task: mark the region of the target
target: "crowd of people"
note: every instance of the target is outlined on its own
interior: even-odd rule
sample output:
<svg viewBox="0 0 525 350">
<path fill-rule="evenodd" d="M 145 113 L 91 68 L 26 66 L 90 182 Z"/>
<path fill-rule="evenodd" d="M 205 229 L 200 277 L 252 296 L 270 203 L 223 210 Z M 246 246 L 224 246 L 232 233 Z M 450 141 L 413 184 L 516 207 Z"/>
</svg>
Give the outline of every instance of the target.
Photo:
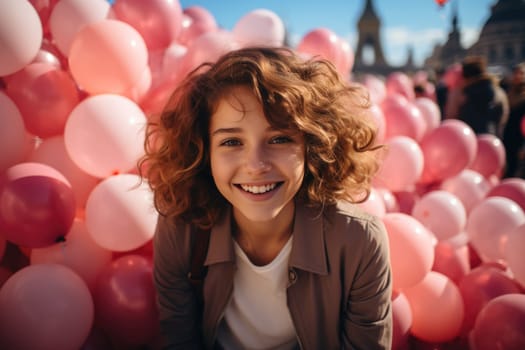
<svg viewBox="0 0 525 350">
<path fill-rule="evenodd" d="M 458 74 L 453 75 L 447 74 L 447 69 L 437 69 L 435 77 L 435 97 L 440 109 L 442 118 L 446 119 L 457 118 L 467 123 L 473 130 L 477 134 L 489 133 L 495 135 L 502 140 L 506 153 L 506 165 L 502 177 L 525 177 L 525 155 L 524 151 L 525 139 L 522 123 L 522 119 L 525 115 L 525 62 L 514 65 L 508 74 L 499 76 L 490 72 L 485 58 L 481 56 L 467 56 L 455 67 Z"/>
</svg>

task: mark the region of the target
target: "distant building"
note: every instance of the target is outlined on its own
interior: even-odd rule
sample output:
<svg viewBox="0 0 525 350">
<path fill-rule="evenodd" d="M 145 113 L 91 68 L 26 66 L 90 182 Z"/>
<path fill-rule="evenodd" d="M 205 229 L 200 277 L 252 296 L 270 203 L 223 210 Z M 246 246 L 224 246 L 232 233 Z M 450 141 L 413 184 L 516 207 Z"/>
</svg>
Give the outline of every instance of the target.
<svg viewBox="0 0 525 350">
<path fill-rule="evenodd" d="M 476 55 L 484 56 L 487 60 L 488 66 L 496 73 L 505 73 L 510 67 L 519 62 L 525 61 L 525 0 L 498 0 L 491 8 L 491 14 L 483 26 L 478 39 L 471 47 L 464 49 L 461 45 L 460 34 L 457 17 L 457 1 L 452 21 L 452 27 L 447 40 L 443 45 L 436 45 L 431 56 L 426 59 L 424 64 L 425 68 L 432 68 L 445 67 L 453 63 L 461 61 L 465 56 Z"/>
</svg>

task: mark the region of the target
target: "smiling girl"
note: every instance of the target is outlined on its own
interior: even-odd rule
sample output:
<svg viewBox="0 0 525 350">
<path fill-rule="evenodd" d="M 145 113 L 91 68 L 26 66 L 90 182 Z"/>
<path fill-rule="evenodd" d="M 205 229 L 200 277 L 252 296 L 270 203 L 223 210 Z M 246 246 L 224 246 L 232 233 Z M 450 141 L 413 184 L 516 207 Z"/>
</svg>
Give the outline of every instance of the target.
<svg viewBox="0 0 525 350">
<path fill-rule="evenodd" d="M 154 277 L 158 298 L 161 332 L 167 349 L 389 349 L 392 335 L 391 304 L 391 278 L 387 236 L 382 222 L 351 204 L 365 200 L 370 190 L 370 183 L 379 166 L 374 141 L 377 130 L 367 116 L 368 100 L 363 90 L 342 80 L 331 63 L 323 60 L 306 60 L 283 48 L 246 48 L 226 54 L 213 65 L 204 65 L 191 74 L 175 91 L 159 122 L 149 126 L 142 169 L 154 193 L 155 205 L 160 214 L 154 241 Z M 188 278 L 196 232 L 210 231 L 210 239 L 205 262 L 207 274 L 203 284 L 203 308 Z"/>
</svg>

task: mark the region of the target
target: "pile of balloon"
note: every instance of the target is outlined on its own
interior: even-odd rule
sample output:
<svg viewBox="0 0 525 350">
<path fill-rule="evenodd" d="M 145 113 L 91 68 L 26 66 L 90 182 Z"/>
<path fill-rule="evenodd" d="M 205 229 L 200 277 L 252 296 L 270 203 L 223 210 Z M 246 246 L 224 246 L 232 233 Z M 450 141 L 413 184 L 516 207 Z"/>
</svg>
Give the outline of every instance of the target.
<svg viewBox="0 0 525 350">
<path fill-rule="evenodd" d="M 184 8 L 175 0 L 4 0 L 0 1 L 0 245 L 0 349 L 158 349 L 157 313 L 152 278 L 152 241 L 157 217 L 146 180 L 139 177 L 135 163 L 143 155 L 144 127 L 148 121 L 158 116 L 173 89 L 189 71 L 204 61 L 215 61 L 223 52 L 250 45 L 282 46 L 285 42 L 285 24 L 274 12 L 259 8 L 243 15 L 230 31 L 220 27 L 211 13 L 199 6 Z M 389 146 L 369 198 L 359 206 L 382 218 L 388 232 L 393 276 L 393 349 L 525 349 L 525 179 L 502 177 L 506 156 L 501 140 L 492 135 L 477 135 L 461 120 L 441 120 L 432 85 L 423 71 L 412 75 L 396 71 L 384 78 L 366 74 L 356 82 L 368 88 L 372 104 L 370 116 L 378 123 L 378 142 Z M 353 52 L 348 42 L 327 28 L 312 28 L 293 49 L 306 57 L 320 56 L 331 60 L 344 78 L 352 80 Z M 452 66 L 447 73 L 452 85 L 459 71 Z M 415 83 L 426 87 L 423 96 L 414 94 Z"/>
</svg>

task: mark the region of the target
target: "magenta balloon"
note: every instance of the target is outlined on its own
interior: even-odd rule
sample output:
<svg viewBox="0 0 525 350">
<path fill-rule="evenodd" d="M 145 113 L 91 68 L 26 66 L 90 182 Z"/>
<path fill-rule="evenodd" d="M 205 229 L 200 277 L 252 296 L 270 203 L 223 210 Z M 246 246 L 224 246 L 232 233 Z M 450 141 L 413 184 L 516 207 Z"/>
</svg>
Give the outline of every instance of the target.
<svg viewBox="0 0 525 350">
<path fill-rule="evenodd" d="M 4 92 L 0 91 L 0 150 L 0 173 L 12 166 L 23 161 L 30 154 L 30 140 L 25 128 L 24 121 L 18 108 L 10 97 L 5 94 Z"/>
<path fill-rule="evenodd" d="M 440 273 L 434 271 L 430 271 L 421 282 L 403 291 L 409 302 L 412 312 L 413 321 L 411 329 L 411 333 L 418 338 L 430 342 L 444 342 L 453 340 L 460 334 L 461 326 L 464 315 L 464 307 L 462 298 L 458 288 L 448 277 Z"/>
<path fill-rule="evenodd" d="M 148 63 L 148 51 L 144 40 L 137 30 L 125 22 L 111 19 L 103 19 L 83 26 L 73 40 L 69 54 L 69 64 L 71 72 L 76 82 L 82 89 L 91 94 L 112 93 L 122 93 L 127 91 L 138 83 L 143 75 Z"/>
<path fill-rule="evenodd" d="M 440 126 L 431 131 L 421 140 L 420 145 L 425 158 L 422 182 L 429 183 L 427 182 L 441 181 L 458 174 L 472 163 L 476 155 L 477 149 L 477 139 L 472 129 L 465 123 L 461 121 L 449 119 L 444 121 Z"/>
<path fill-rule="evenodd" d="M 62 350 L 79 349 L 88 336 L 94 320 L 94 306 L 92 297 L 83 280 L 70 269 L 58 264 L 44 264 L 25 267 L 18 271 L 9 278 L 0 290 L 0 349 L 25 349 Z"/>
<path fill-rule="evenodd" d="M 480 311 L 484 308 L 486 304 L 496 297 L 506 294 L 516 293 L 520 293 L 520 287 L 506 272 L 499 268 L 488 265 L 481 265 L 473 269 L 459 281 L 458 286 L 464 302 L 465 310 L 465 315 L 462 327 L 462 332 L 466 334 L 470 332 Z"/>
<path fill-rule="evenodd" d="M 75 201 L 74 194 L 69 183 L 61 173 L 49 166 L 37 163 L 26 162 L 18 164 L 7 169 L 0 180 L 0 229 L 8 240 L 18 245 L 31 248 L 39 248 L 48 246 L 62 239 L 68 234 L 75 216 Z"/>
<path fill-rule="evenodd" d="M 400 292 L 394 292 L 392 299 L 392 317 L 393 323 L 392 346 L 392 350 L 403 350 L 408 348 L 408 344 L 410 333 L 410 329 L 412 325 L 412 312 L 408 300 L 404 294 Z"/>
<path fill-rule="evenodd" d="M 113 5 L 112 9 L 117 19 L 121 20 L 129 24 L 137 30 L 143 38 L 149 50 L 166 49 L 179 35 L 182 28 L 182 9 L 178 0 L 150 0 L 146 1 L 140 0 L 116 0 Z"/>
<path fill-rule="evenodd" d="M 490 134 L 477 135 L 477 151 L 476 156 L 472 163 L 469 166 L 469 168 L 478 172 L 487 178 L 487 179 L 494 175 L 498 177 L 501 177 L 506 161 L 505 156 L 505 148 L 501 140 L 497 136 Z"/>
<path fill-rule="evenodd" d="M 407 136 L 419 142 L 425 133 L 426 123 L 421 112 L 414 104 L 411 100 L 407 100 L 404 96 L 397 93 L 390 92 L 382 102 L 381 107 L 385 117 L 386 127 L 385 139 L 396 136 Z"/>
<path fill-rule="evenodd" d="M 507 294 L 498 297 L 490 301 L 482 310 L 476 320 L 474 328 L 471 335 L 473 350 L 491 350 L 495 349 L 516 350 L 525 349 L 525 334 L 524 330 L 525 320 L 525 294 Z"/>
<path fill-rule="evenodd" d="M 1 0 L 0 5 L 0 76 L 5 76 L 13 73 L 21 69 L 32 61 L 39 51 L 43 38 L 43 29 L 37 12 L 33 6 L 28 1 L 12 0 Z"/>
<path fill-rule="evenodd" d="M 461 200 L 468 214 L 474 206 L 484 199 L 487 194 L 490 190 L 491 186 L 487 179 L 476 171 L 469 169 L 465 169 L 458 174 L 448 178 L 440 184 L 440 188 L 453 194 Z"/>
<path fill-rule="evenodd" d="M 519 205 L 521 209 L 525 211 L 525 179 L 519 178 L 505 178 L 498 184 L 491 188 L 487 194 L 487 197 L 491 197 L 496 196 L 504 197 L 512 200 Z"/>
<path fill-rule="evenodd" d="M 97 323 L 115 343 L 129 346 L 138 346 L 146 344 L 157 335 L 158 314 L 152 276 L 152 262 L 147 258 L 136 255 L 125 255 L 115 260 L 100 273 L 97 286 L 94 295 L 95 307 L 97 311 Z"/>
<path fill-rule="evenodd" d="M 43 138 L 62 134 L 69 114 L 78 103 L 80 99 L 76 84 L 71 77 L 69 73 L 53 65 L 46 63 L 32 63 L 10 77 L 7 89 L 7 93 L 19 107 L 27 129 L 31 133 Z"/>
</svg>

